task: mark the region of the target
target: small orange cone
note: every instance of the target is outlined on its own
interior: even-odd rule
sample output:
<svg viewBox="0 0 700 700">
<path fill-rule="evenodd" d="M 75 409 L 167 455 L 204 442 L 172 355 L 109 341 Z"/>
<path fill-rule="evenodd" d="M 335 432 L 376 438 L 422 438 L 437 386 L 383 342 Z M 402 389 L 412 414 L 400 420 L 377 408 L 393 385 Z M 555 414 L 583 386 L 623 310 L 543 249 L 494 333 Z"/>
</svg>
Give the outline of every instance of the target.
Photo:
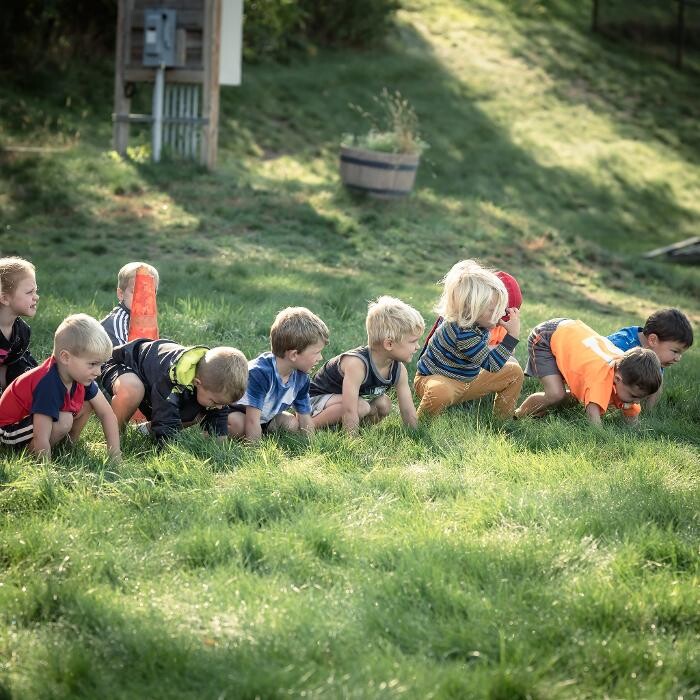
<svg viewBox="0 0 700 700">
<path fill-rule="evenodd" d="M 142 266 L 136 272 L 130 318 L 128 340 L 131 341 L 140 338 L 155 340 L 159 338 L 159 331 L 157 321 L 157 313 L 155 280 L 146 267 Z M 139 424 L 148 420 L 138 409 L 130 420 Z"/>
<path fill-rule="evenodd" d="M 130 341 L 140 338 L 146 338 L 154 340 L 159 338 L 157 318 L 156 292 L 155 281 L 146 267 L 142 266 L 136 272 L 133 298 L 131 308 L 130 322 L 128 340 Z"/>
</svg>

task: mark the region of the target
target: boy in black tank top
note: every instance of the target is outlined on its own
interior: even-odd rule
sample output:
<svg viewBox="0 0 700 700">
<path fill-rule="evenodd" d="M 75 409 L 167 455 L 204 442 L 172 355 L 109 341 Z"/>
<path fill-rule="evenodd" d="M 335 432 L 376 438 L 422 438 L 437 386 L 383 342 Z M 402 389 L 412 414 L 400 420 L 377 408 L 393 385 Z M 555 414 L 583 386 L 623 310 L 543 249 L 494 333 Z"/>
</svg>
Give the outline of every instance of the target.
<svg viewBox="0 0 700 700">
<path fill-rule="evenodd" d="M 383 296 L 369 304 L 366 322 L 368 344 L 345 352 L 327 361 L 312 380 L 310 390 L 313 424 L 318 428 L 340 423 L 351 433 L 356 431 L 361 421 L 377 423 L 391 412 L 391 400 L 387 392 L 395 386 L 399 408 L 404 424 L 412 428 L 417 425 L 416 412 L 405 366 L 418 348 L 425 327 L 422 316 L 416 309 L 393 297 Z"/>
</svg>

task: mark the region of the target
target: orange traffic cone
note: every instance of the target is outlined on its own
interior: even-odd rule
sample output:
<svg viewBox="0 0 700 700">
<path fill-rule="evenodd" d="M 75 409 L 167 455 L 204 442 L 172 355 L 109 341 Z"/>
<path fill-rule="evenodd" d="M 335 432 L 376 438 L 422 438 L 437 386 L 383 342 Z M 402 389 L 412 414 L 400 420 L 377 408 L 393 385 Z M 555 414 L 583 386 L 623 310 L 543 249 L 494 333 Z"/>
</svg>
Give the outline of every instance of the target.
<svg viewBox="0 0 700 700">
<path fill-rule="evenodd" d="M 136 272 L 128 338 L 129 342 L 139 338 L 146 338 L 154 340 L 159 338 L 157 319 L 156 290 L 155 281 L 146 267 L 142 266 Z"/>
<path fill-rule="evenodd" d="M 156 293 L 155 280 L 146 267 L 142 266 L 136 272 L 130 318 L 128 340 L 131 341 L 140 338 L 155 340 L 159 338 L 157 319 Z M 139 410 L 132 416 L 131 421 L 139 424 L 148 420 Z"/>
</svg>

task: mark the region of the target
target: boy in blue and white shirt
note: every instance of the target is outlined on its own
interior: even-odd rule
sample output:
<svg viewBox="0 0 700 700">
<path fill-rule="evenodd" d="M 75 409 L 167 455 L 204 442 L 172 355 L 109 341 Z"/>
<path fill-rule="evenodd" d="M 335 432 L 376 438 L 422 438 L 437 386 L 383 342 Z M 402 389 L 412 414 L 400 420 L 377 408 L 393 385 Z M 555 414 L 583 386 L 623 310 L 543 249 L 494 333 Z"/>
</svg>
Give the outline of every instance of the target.
<svg viewBox="0 0 700 700">
<path fill-rule="evenodd" d="M 284 430 L 295 432 L 300 430 L 310 434 L 314 431 L 309 398 L 309 372 L 322 358 L 322 351 L 328 341 L 328 328 L 320 318 L 304 307 L 288 307 L 277 314 L 270 331 L 271 352 L 263 353 L 248 363 L 249 372 L 247 390 L 243 397 L 234 407 L 234 411 L 229 418 L 229 433 L 253 442 L 259 440 L 262 434 L 271 431 Z M 289 413 L 288 408 L 294 408 L 295 414 Z"/>
<path fill-rule="evenodd" d="M 636 347 L 648 348 L 654 351 L 661 363 L 662 371 L 680 361 L 682 355 L 693 343 L 693 331 L 690 322 L 685 314 L 676 308 L 666 308 L 655 312 L 648 317 L 643 327 L 637 326 L 625 327 L 609 335 L 608 339 L 623 352 Z M 646 410 L 651 409 L 660 398 L 661 388 L 646 400 Z"/>
</svg>

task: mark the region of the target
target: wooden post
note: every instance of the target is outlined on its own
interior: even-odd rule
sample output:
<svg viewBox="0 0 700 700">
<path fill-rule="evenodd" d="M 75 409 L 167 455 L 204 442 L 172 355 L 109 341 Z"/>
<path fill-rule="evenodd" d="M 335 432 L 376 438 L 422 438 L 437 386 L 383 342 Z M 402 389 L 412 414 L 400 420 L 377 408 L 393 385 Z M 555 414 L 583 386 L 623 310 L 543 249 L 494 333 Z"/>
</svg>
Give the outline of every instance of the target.
<svg viewBox="0 0 700 700">
<path fill-rule="evenodd" d="M 124 115 L 130 112 L 131 99 L 125 95 L 125 68 L 130 56 L 130 39 L 128 30 L 131 26 L 134 0 L 118 0 L 118 11 L 115 66 L 114 117 L 113 130 L 113 147 L 121 155 L 126 155 L 129 137 L 129 121 L 119 119 L 119 115 Z"/>
<path fill-rule="evenodd" d="M 205 0 L 205 10 L 203 40 L 204 52 L 203 57 L 204 77 L 202 89 L 202 115 L 209 122 L 204 126 L 200 162 L 211 170 L 216 166 L 218 138 L 219 102 L 219 63 L 220 41 L 221 7 L 221 0 Z"/>
</svg>

